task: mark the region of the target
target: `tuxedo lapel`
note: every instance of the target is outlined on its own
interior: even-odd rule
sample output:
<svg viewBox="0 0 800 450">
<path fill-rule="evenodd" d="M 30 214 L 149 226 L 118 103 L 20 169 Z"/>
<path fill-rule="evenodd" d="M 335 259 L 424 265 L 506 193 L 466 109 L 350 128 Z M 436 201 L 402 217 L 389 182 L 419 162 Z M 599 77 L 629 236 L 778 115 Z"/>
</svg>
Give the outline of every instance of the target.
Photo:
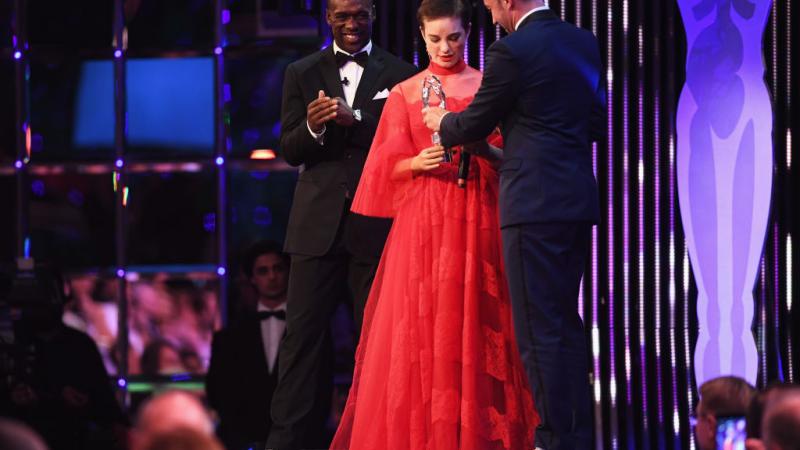
<svg viewBox="0 0 800 450">
<path fill-rule="evenodd" d="M 342 87 L 339 69 L 334 56 L 333 49 L 332 45 L 324 50 L 320 59 L 319 69 L 326 89 L 325 90 L 326 95 L 330 97 L 339 97 L 344 98 L 344 92 Z M 317 98 L 317 93 L 314 93 L 314 98 Z"/>
<path fill-rule="evenodd" d="M 269 368 L 264 347 L 260 324 L 260 320 L 254 320 L 250 326 L 247 341 L 247 343 L 242 343 L 245 345 L 249 344 L 253 350 L 252 361 L 255 370 L 256 369 L 263 374 L 269 374 Z"/>
<path fill-rule="evenodd" d="M 382 56 L 377 48 L 373 47 L 372 53 L 367 61 L 367 64 L 360 80 L 353 102 L 353 109 L 361 109 L 366 101 L 370 101 L 375 93 L 374 87 L 380 74 L 384 68 L 384 62 Z"/>
</svg>

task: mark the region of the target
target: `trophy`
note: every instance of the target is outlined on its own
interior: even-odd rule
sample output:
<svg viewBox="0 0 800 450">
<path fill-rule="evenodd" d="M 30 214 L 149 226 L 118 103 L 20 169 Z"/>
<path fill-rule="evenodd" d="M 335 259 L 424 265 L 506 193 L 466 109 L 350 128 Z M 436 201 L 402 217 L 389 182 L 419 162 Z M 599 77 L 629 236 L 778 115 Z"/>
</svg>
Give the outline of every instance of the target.
<svg viewBox="0 0 800 450">
<path fill-rule="evenodd" d="M 439 107 L 444 109 L 446 106 L 446 97 L 442 87 L 441 81 L 436 75 L 431 75 L 424 78 L 422 84 L 422 100 L 424 107 L 430 107 L 430 96 L 431 90 L 439 99 Z M 452 151 L 449 149 L 444 149 L 444 162 L 449 163 L 452 161 Z M 432 143 L 436 145 L 441 145 L 441 139 L 438 132 L 434 132 L 432 136 Z"/>
</svg>

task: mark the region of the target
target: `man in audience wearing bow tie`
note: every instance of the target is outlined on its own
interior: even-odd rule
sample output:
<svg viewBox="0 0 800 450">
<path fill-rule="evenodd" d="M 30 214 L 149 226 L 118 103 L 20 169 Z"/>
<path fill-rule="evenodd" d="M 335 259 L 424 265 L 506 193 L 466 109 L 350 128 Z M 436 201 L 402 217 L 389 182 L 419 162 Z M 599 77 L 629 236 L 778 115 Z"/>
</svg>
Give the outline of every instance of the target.
<svg viewBox="0 0 800 450">
<path fill-rule="evenodd" d="M 213 338 L 211 360 L 206 382 L 208 402 L 220 417 L 219 436 L 229 450 L 247 449 L 256 446 L 263 449 L 271 422 L 270 415 L 270 406 L 278 375 L 278 353 L 280 341 L 285 333 L 286 304 L 289 267 L 289 259 L 276 242 L 262 241 L 251 246 L 244 257 L 242 270 L 256 294 L 258 302 L 256 312 L 252 312 L 236 324 L 216 333 Z"/>
<path fill-rule="evenodd" d="M 313 413 L 316 403 L 330 401 L 332 382 L 329 375 L 331 363 L 328 333 L 330 318 L 340 301 L 352 304 L 358 336 L 365 303 L 390 225 L 387 219 L 368 218 L 351 213 L 350 206 L 386 99 L 392 86 L 416 73 L 416 68 L 373 44 L 370 40 L 375 11 L 372 0 L 328 0 L 326 17 L 333 36 L 333 45 L 288 65 L 284 79 L 281 120 L 280 152 L 289 164 L 301 167 L 287 229 L 285 249 L 292 259 L 288 293 L 287 332 L 281 347 L 279 379 L 272 403 L 272 426 L 267 447 L 280 450 L 319 447 L 305 439 L 316 435 L 325 426 Z"/>
</svg>

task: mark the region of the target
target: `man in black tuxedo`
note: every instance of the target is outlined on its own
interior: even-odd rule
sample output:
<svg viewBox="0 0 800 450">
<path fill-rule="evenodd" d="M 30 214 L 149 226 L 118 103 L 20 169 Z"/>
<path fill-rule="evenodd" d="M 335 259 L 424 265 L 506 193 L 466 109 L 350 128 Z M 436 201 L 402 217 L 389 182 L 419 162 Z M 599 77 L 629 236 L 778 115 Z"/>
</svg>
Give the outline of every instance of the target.
<svg viewBox="0 0 800 450">
<path fill-rule="evenodd" d="M 313 422 L 314 403 L 329 395 L 331 380 L 324 375 L 329 371 L 331 358 L 328 344 L 328 325 L 335 308 L 340 301 L 352 302 L 356 324 L 359 329 L 365 303 L 390 225 L 390 221 L 356 215 L 348 211 L 388 93 L 395 84 L 413 75 L 416 68 L 372 44 L 370 39 L 374 10 L 371 0 L 328 0 L 327 20 L 335 41 L 331 46 L 291 64 L 286 71 L 283 91 L 282 112 L 281 151 L 288 164 L 301 167 L 287 230 L 285 250 L 292 258 L 287 316 L 287 333 L 281 347 L 279 380 L 272 404 L 273 424 L 267 447 L 281 449 L 309 446 L 303 439 L 321 428 L 323 424 Z"/>
<path fill-rule="evenodd" d="M 212 342 L 211 360 L 206 380 L 207 397 L 210 405 L 219 414 L 220 422 L 218 433 L 228 450 L 238 450 L 250 448 L 258 443 L 263 448 L 271 424 L 270 407 L 278 376 L 278 353 L 280 341 L 285 332 L 286 302 L 289 268 L 289 259 L 278 244 L 270 241 L 261 241 L 250 247 L 244 257 L 243 270 L 254 290 L 258 299 L 257 311 L 253 312 L 234 325 L 215 333 Z"/>
<path fill-rule="evenodd" d="M 561 21 L 541 0 L 484 0 L 495 21 L 511 33 L 488 48 L 483 81 L 471 105 L 461 113 L 448 113 L 438 108 L 429 108 L 423 117 L 430 129 L 440 131 L 443 145 L 447 147 L 483 139 L 500 122 L 505 146 L 500 172 L 500 215 L 503 245 L 518 344 L 542 422 L 536 433 L 536 446 L 545 449 L 588 449 L 591 444 L 591 407 L 586 340 L 577 305 L 580 281 L 588 256 L 591 226 L 599 219 L 598 193 L 592 167 L 591 141 L 603 136 L 605 94 L 598 43 L 591 33 Z"/>
</svg>

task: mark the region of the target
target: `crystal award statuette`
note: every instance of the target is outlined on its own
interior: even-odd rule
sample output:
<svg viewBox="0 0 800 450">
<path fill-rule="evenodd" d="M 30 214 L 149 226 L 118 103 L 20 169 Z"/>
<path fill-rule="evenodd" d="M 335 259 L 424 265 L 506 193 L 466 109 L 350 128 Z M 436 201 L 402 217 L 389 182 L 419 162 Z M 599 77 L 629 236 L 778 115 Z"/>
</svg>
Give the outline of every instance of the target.
<svg viewBox="0 0 800 450">
<path fill-rule="evenodd" d="M 439 98 L 439 102 L 438 106 L 444 110 L 446 107 L 446 97 L 442 87 L 442 84 L 440 79 L 434 75 L 431 75 L 424 78 L 422 84 L 422 101 L 424 107 L 430 107 L 430 97 L 431 91 Z M 444 162 L 448 163 L 452 162 L 452 151 L 449 149 L 444 149 Z M 432 143 L 435 145 L 441 145 L 441 139 L 438 132 L 434 132 L 432 136 Z"/>
</svg>

